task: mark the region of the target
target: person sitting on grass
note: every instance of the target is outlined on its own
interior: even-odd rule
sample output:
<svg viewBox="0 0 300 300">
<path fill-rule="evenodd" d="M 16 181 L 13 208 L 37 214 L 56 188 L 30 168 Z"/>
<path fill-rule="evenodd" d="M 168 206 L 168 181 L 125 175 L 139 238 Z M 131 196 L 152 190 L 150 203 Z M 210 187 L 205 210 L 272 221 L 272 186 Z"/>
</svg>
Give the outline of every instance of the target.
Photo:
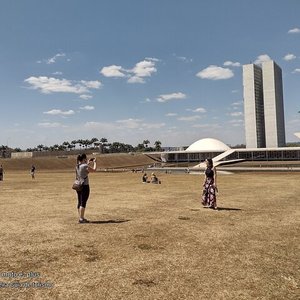
<svg viewBox="0 0 300 300">
<path fill-rule="evenodd" d="M 152 173 L 151 176 L 151 183 L 156 184 L 161 184 L 161 182 L 155 174 L 156 173 Z"/>
<path fill-rule="evenodd" d="M 144 173 L 142 177 L 142 183 L 148 183 L 150 182 L 146 180 L 148 179 L 147 173 Z"/>
</svg>

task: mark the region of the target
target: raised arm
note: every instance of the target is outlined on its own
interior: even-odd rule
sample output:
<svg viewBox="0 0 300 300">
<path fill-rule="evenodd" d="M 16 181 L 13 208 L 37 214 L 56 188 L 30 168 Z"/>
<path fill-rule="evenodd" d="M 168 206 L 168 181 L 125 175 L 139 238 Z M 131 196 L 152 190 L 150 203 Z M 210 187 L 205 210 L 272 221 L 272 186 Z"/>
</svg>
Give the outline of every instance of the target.
<svg viewBox="0 0 300 300">
<path fill-rule="evenodd" d="M 88 165 L 88 171 L 91 172 L 95 172 L 97 168 L 96 162 L 96 158 L 92 160 L 89 160 Z M 90 166 L 91 163 L 93 163 L 93 166 Z"/>
</svg>

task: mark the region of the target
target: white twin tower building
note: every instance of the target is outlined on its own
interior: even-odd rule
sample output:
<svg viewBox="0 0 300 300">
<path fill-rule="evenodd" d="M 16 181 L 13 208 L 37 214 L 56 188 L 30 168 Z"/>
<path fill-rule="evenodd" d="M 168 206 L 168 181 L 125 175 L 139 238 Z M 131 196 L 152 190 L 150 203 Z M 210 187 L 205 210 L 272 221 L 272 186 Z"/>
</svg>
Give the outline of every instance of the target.
<svg viewBox="0 0 300 300">
<path fill-rule="evenodd" d="M 286 143 L 285 136 L 285 128 L 284 113 L 283 96 L 282 73 L 281 68 L 273 61 L 266 61 L 260 66 L 253 64 L 244 65 L 243 68 L 244 105 L 246 148 L 271 148 L 284 147 Z"/>
</svg>

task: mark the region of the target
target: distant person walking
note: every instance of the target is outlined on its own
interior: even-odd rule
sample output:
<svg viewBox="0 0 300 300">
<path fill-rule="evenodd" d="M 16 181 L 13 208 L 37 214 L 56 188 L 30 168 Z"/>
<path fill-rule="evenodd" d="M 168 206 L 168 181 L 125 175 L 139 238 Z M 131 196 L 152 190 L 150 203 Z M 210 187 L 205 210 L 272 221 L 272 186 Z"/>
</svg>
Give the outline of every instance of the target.
<svg viewBox="0 0 300 300">
<path fill-rule="evenodd" d="M 208 158 L 205 162 L 206 162 L 205 176 L 203 184 L 202 203 L 204 207 L 212 208 L 217 210 L 216 194 L 217 188 L 217 171 L 215 167 L 214 168 L 212 159 Z"/>
<path fill-rule="evenodd" d="M 96 159 L 92 158 L 88 160 L 86 154 L 80 154 L 82 155 L 78 155 L 77 160 L 76 173 L 77 179 L 78 179 L 83 182 L 83 186 L 81 191 L 77 191 L 78 203 L 77 207 L 79 216 L 79 223 L 89 223 L 89 221 L 88 220 L 84 218 L 86 206 L 90 193 L 89 180 L 88 176 L 89 172 L 95 172 L 96 170 Z M 92 163 L 94 164 L 91 168 L 90 164 Z"/>
<path fill-rule="evenodd" d="M 2 163 L 0 166 L 0 181 L 3 181 L 4 177 L 4 169 Z"/>
<path fill-rule="evenodd" d="M 36 169 L 34 165 L 32 165 L 30 172 L 32 179 L 35 179 L 35 173 Z"/>
</svg>

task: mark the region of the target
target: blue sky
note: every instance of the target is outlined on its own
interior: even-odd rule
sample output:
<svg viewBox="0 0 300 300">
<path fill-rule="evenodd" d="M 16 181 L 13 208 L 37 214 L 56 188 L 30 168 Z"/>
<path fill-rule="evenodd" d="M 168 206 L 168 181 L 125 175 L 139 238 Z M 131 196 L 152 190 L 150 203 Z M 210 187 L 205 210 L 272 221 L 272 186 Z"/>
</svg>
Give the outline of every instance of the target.
<svg viewBox="0 0 300 300">
<path fill-rule="evenodd" d="M 117 141 L 136 145 L 147 138 L 152 144 L 159 139 L 163 146 L 179 146 L 188 145 L 201 138 L 212 137 L 232 145 L 245 142 L 244 129 L 242 77 L 242 65 L 272 58 L 282 68 L 283 74 L 285 117 L 287 141 L 297 141 L 293 133 L 300 130 L 300 9 L 299 0 L 212 0 L 208 1 L 196 0 L 93 0 L 81 1 L 77 0 L 25 1 L 0 0 L 0 98 L 1 108 L 0 127 L 0 144 L 24 149 L 41 144 L 49 146 L 54 144 L 81 138 L 85 139 L 106 137 L 110 142 Z"/>
</svg>

